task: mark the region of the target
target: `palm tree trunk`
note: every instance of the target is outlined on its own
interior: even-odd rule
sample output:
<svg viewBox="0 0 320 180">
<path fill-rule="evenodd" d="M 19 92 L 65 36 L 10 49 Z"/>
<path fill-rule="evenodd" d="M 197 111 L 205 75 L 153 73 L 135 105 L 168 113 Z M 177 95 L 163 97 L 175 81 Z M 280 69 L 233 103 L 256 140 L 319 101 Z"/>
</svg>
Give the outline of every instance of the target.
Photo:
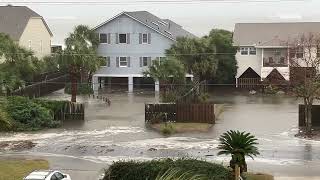
<svg viewBox="0 0 320 180">
<path fill-rule="evenodd" d="M 306 107 L 306 130 L 307 134 L 311 134 L 312 130 L 312 104 L 308 104 L 304 107 Z"/>
<path fill-rule="evenodd" d="M 235 176 L 235 180 L 239 180 L 240 174 L 240 166 L 237 164 L 235 164 L 235 173 L 234 171 Z"/>
<path fill-rule="evenodd" d="M 77 88 L 77 80 L 75 71 L 75 67 L 73 66 L 72 65 L 70 74 L 71 82 L 71 102 L 76 102 Z"/>
</svg>

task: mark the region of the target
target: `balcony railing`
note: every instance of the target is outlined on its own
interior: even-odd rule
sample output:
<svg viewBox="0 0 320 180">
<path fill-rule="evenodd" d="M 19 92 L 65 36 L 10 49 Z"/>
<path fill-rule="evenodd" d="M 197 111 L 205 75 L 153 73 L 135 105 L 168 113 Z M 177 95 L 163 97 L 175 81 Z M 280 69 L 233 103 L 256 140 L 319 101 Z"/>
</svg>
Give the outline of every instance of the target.
<svg viewBox="0 0 320 180">
<path fill-rule="evenodd" d="M 285 57 L 265 57 L 267 58 L 263 58 L 263 67 L 288 67 L 288 59 Z"/>
</svg>

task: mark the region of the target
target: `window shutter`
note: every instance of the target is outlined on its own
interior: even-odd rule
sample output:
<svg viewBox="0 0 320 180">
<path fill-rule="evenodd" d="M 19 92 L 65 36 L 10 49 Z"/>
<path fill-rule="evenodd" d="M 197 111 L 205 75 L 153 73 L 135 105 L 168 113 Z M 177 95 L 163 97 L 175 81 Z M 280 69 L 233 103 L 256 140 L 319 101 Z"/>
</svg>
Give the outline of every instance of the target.
<svg viewBox="0 0 320 180">
<path fill-rule="evenodd" d="M 127 44 L 130 44 L 130 33 L 127 33 Z"/>
<path fill-rule="evenodd" d="M 139 44 L 142 44 L 142 33 L 139 33 Z"/>
<path fill-rule="evenodd" d="M 108 44 L 111 44 L 111 33 L 108 33 L 108 39 L 107 37 Z"/>
<path fill-rule="evenodd" d="M 119 67 L 119 57 L 116 57 L 116 67 Z"/>
<path fill-rule="evenodd" d="M 140 57 L 140 67 L 144 66 L 143 65 L 143 57 Z"/>
<path fill-rule="evenodd" d="M 110 67 L 110 56 L 108 56 L 107 59 L 107 67 Z"/>
<path fill-rule="evenodd" d="M 151 33 L 148 33 L 148 44 L 151 44 Z"/>
<path fill-rule="evenodd" d="M 116 44 L 119 44 L 119 35 L 120 34 L 116 33 Z"/>
<path fill-rule="evenodd" d="M 130 57 L 128 55 L 127 60 L 128 67 L 132 66 L 130 64 Z"/>
<path fill-rule="evenodd" d="M 147 65 L 150 66 L 151 66 L 151 57 L 148 57 L 147 60 Z"/>
</svg>

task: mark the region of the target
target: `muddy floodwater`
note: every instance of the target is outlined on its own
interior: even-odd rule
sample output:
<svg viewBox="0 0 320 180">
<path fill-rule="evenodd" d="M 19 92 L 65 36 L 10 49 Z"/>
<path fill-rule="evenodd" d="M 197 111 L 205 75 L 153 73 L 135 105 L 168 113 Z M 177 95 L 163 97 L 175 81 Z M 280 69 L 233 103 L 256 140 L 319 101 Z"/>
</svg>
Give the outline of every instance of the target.
<svg viewBox="0 0 320 180">
<path fill-rule="evenodd" d="M 132 94 L 122 93 L 106 94 L 111 100 L 111 107 L 107 106 L 103 101 L 86 97 L 78 97 L 79 101 L 86 103 L 85 121 L 66 121 L 61 128 L 31 133 L 0 134 L 0 141 L 32 140 L 37 145 L 30 150 L 19 152 L 2 152 L 1 157 L 34 157 L 48 159 L 52 168 L 65 170 L 79 179 L 95 179 L 104 167 L 116 160 L 125 159 L 147 160 L 155 158 L 172 157 L 193 157 L 221 163 L 228 165 L 229 157 L 217 156 L 218 136 L 228 130 L 243 130 L 253 133 L 259 140 L 259 147 L 261 155 L 252 160 L 248 159 L 248 166 L 251 171 L 271 173 L 277 177 L 315 177 L 320 176 L 320 141 L 306 140 L 293 137 L 298 131 L 298 99 L 290 97 L 250 95 L 221 91 L 212 91 L 210 100 L 219 103 L 225 104 L 224 111 L 210 131 L 205 133 L 184 133 L 166 137 L 145 127 L 144 118 L 144 104 L 158 100 L 153 93 L 136 93 Z M 45 98 L 51 99 L 66 99 L 70 97 L 59 90 Z"/>
</svg>

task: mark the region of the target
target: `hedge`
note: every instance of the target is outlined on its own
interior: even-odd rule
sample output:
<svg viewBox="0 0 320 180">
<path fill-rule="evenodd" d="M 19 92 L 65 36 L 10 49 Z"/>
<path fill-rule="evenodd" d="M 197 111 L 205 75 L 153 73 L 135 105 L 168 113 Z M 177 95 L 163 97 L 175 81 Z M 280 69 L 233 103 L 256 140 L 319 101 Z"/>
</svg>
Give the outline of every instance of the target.
<svg viewBox="0 0 320 180">
<path fill-rule="evenodd" d="M 191 172 L 197 175 L 205 176 L 209 180 L 227 180 L 231 177 L 231 173 L 228 169 L 221 165 L 199 160 L 193 159 L 180 159 L 176 160 L 168 159 L 161 159 L 159 160 L 154 160 L 142 162 L 136 161 L 121 161 L 115 162 L 105 171 L 105 175 L 103 180 L 155 180 L 158 175 L 162 174 L 171 169 L 179 169 L 187 172 Z"/>
<path fill-rule="evenodd" d="M 60 126 L 60 121 L 54 120 L 54 113 L 57 109 L 61 107 L 62 102 L 37 99 L 30 99 L 26 97 L 12 96 L 13 97 L 8 97 L 4 100 L 0 102 L 0 106 L 2 107 L 2 111 L 7 114 L 11 125 L 10 129 L 6 129 L 6 130 L 17 131 L 28 131 L 39 130 L 45 128 L 54 128 Z M 1 130 L 5 130 L 4 128 L 0 129 Z"/>
</svg>

